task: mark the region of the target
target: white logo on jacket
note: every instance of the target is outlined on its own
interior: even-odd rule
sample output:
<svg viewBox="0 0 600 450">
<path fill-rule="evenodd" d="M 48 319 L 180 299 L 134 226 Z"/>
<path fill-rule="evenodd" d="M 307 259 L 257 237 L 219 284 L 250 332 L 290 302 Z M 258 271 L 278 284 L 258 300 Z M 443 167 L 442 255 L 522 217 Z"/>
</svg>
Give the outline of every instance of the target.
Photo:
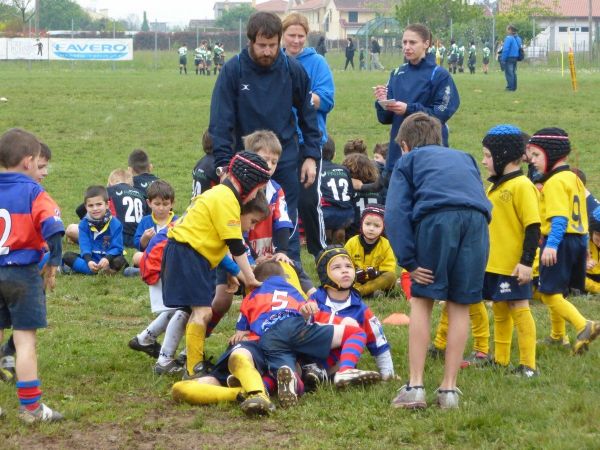
<svg viewBox="0 0 600 450">
<path fill-rule="evenodd" d="M 242 84 L 241 87 L 241 91 L 250 91 L 249 84 Z"/>
</svg>

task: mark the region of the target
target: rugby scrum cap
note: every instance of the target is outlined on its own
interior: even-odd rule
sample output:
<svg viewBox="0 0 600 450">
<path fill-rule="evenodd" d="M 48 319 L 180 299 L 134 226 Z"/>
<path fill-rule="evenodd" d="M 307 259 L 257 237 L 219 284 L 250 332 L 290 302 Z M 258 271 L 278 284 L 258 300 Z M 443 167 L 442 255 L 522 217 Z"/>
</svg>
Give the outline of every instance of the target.
<svg viewBox="0 0 600 450">
<path fill-rule="evenodd" d="M 329 269 L 330 263 L 335 259 L 341 256 L 344 256 L 350 259 L 350 256 L 346 249 L 341 245 L 330 245 L 320 252 L 317 258 L 317 272 L 322 286 L 326 288 L 332 288 L 336 290 L 340 290 L 340 286 L 332 280 Z"/>
<path fill-rule="evenodd" d="M 368 215 L 375 215 L 380 216 L 382 220 L 384 219 L 385 209 L 384 205 L 378 204 L 370 204 L 364 209 L 361 215 L 360 223 L 361 225 L 361 233 L 362 231 L 362 225 L 365 219 Z"/>
<path fill-rule="evenodd" d="M 254 190 L 259 186 L 266 183 L 270 178 L 269 168 L 265 160 L 257 154 L 247 151 L 241 151 L 234 156 L 231 161 L 228 168 L 229 175 L 236 180 L 241 190 L 240 195 L 243 200 Z"/>
<path fill-rule="evenodd" d="M 492 156 L 494 170 L 497 176 L 501 176 L 507 164 L 520 158 L 524 155 L 525 145 L 521 131 L 518 127 L 508 124 L 503 124 L 492 127 L 486 134 L 482 141 L 483 146 L 489 150 Z"/>
<path fill-rule="evenodd" d="M 565 130 L 558 128 L 552 127 L 550 128 L 545 128 L 538 131 L 529 139 L 529 144 L 538 148 L 543 151 L 546 157 L 546 164 L 543 172 L 546 173 L 550 172 L 558 162 L 566 157 L 571 152 L 570 141 L 567 133 Z"/>
</svg>

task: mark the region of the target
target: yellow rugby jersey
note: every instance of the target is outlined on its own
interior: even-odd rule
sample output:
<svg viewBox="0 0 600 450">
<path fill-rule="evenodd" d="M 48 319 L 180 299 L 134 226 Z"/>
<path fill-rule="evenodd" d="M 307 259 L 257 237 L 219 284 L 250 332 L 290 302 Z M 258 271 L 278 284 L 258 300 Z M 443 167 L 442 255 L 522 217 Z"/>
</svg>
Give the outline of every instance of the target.
<svg viewBox="0 0 600 450">
<path fill-rule="evenodd" d="M 521 174 L 503 182 L 494 188 L 494 185 L 489 186 L 486 193 L 492 205 L 492 218 L 489 225 L 490 251 L 486 271 L 497 274 L 510 276 L 516 266 L 520 261 L 522 254 L 526 227 L 532 224 L 540 223 L 540 217 L 538 199 L 538 190 L 525 175 Z"/>
<path fill-rule="evenodd" d="M 194 198 L 183 215 L 176 222 L 173 228 L 168 231 L 167 237 L 181 243 L 187 243 L 196 251 L 208 260 L 212 268 L 216 267 L 227 253 L 228 249 L 225 243 L 225 239 L 242 239 L 241 222 L 240 223 L 241 206 L 233 191 L 225 185 L 220 184 Z"/>
<path fill-rule="evenodd" d="M 345 248 L 348 252 L 356 268 L 364 270 L 368 267 L 372 267 L 381 272 L 395 272 L 397 263 L 391 246 L 386 238 L 382 236 L 369 254 L 365 255 L 363 247 L 360 242 L 360 236 L 356 235 L 348 240 L 345 245 Z"/>
<path fill-rule="evenodd" d="M 568 221 L 566 233 L 586 235 L 588 231 L 588 220 L 585 188 L 583 184 L 576 174 L 567 169 L 559 171 L 553 175 L 544 183 L 541 191 L 540 200 L 541 234 L 546 236 L 549 235 L 551 228 L 551 218 L 557 216 L 566 217 Z"/>
</svg>

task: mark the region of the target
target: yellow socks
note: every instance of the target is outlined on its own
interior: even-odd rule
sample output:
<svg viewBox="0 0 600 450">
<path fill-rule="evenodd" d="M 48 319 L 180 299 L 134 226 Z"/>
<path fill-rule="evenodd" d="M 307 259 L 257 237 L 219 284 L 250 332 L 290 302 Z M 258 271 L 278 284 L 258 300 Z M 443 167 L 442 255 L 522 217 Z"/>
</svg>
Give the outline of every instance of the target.
<svg viewBox="0 0 600 450">
<path fill-rule="evenodd" d="M 510 359 L 510 352 L 513 329 L 513 322 L 507 302 L 493 302 L 494 324 L 494 344 L 495 342 L 494 356 L 495 362 L 503 366 L 508 366 Z"/>
<path fill-rule="evenodd" d="M 520 360 L 520 364 L 536 370 L 536 325 L 528 305 L 523 307 L 511 308 L 510 311 L 517 332 Z"/>
<path fill-rule="evenodd" d="M 445 350 L 447 343 L 448 321 L 448 317 L 446 305 L 444 304 L 442 308 L 440 319 L 433 342 L 434 346 L 439 349 Z"/>
<path fill-rule="evenodd" d="M 245 355 L 238 354 L 234 354 L 229 357 L 228 367 L 232 375 L 236 377 L 240 382 L 244 390 L 248 393 L 260 392 L 264 393 L 265 391 L 263 381 L 261 376 L 252 363 Z"/>
<path fill-rule="evenodd" d="M 586 327 L 586 320 L 573 304 L 564 298 L 562 294 L 546 294 L 542 293 L 542 301 L 549 307 L 551 312 L 552 336 L 553 339 L 558 339 L 563 337 L 566 333 L 564 327 L 564 321 L 569 321 L 573 326 L 578 334 Z"/>
<path fill-rule="evenodd" d="M 475 350 L 487 354 L 489 353 L 489 340 L 490 334 L 488 313 L 484 302 L 483 301 L 476 304 L 471 304 L 469 307 L 469 312 L 471 324 L 471 329 L 474 343 L 472 348 Z"/>
<path fill-rule="evenodd" d="M 188 380 L 175 383 L 172 388 L 173 400 L 182 401 L 194 405 L 212 404 L 222 402 L 232 402 L 236 400 L 237 396 L 241 391 L 241 388 L 232 388 L 200 383 L 196 380 Z"/>
<path fill-rule="evenodd" d="M 188 322 L 186 329 L 186 344 L 187 354 L 186 369 L 189 375 L 194 374 L 194 367 L 203 360 L 204 345 L 206 330 L 205 326 L 196 323 Z"/>
</svg>

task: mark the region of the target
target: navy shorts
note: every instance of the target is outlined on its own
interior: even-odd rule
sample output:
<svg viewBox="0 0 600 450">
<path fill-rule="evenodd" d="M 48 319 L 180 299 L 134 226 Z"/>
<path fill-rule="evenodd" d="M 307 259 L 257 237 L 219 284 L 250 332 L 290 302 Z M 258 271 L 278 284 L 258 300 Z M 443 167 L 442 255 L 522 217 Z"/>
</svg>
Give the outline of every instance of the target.
<svg viewBox="0 0 600 450">
<path fill-rule="evenodd" d="M 189 245 L 169 240 L 164 250 L 161 268 L 162 291 L 164 304 L 169 307 L 191 307 L 195 306 L 210 307 L 215 294 L 215 271 L 211 269 L 209 262 Z"/>
<path fill-rule="evenodd" d="M 483 299 L 495 301 L 504 301 L 527 300 L 532 298 L 532 283 L 528 283 L 520 286 L 517 278 L 512 276 L 502 275 L 486 272 L 484 278 Z"/>
<path fill-rule="evenodd" d="M 187 57 L 185 56 L 180 56 L 179 61 L 180 64 L 182 65 L 186 65 L 187 63 Z"/>
<path fill-rule="evenodd" d="M 267 371 L 267 367 L 263 352 L 260 347 L 258 341 L 243 341 L 229 348 L 221 355 L 209 375 L 216 378 L 222 385 L 226 385 L 226 381 L 231 372 L 229 371 L 228 364 L 229 359 L 233 351 L 241 348 L 247 350 L 252 356 L 254 362 L 254 366 L 261 375 Z"/>
<path fill-rule="evenodd" d="M 563 293 L 569 288 L 575 288 L 583 291 L 585 287 L 586 266 L 588 247 L 586 236 L 574 234 L 565 234 L 563 239 L 558 248 L 557 255 L 557 263 L 552 266 L 548 267 L 541 265 L 541 255 L 545 246 L 546 239 L 540 251 L 539 278 L 538 290 L 542 293 L 549 294 Z"/>
<path fill-rule="evenodd" d="M 427 215 L 416 227 L 415 244 L 418 266 L 434 271 L 434 282 L 428 286 L 413 282 L 411 292 L 413 296 L 441 300 L 446 300 L 461 304 L 471 304 L 480 302 L 482 298 L 483 280 L 488 257 L 489 245 L 488 224 L 484 214 L 474 209 L 463 209 L 459 210 L 448 210 Z"/>
<path fill-rule="evenodd" d="M 16 330 L 32 330 L 47 327 L 46 312 L 46 300 L 39 268 L 37 263 L 24 266 L 0 266 L 0 329 L 12 328 Z"/>
<path fill-rule="evenodd" d="M 323 206 L 322 209 L 325 226 L 326 230 L 333 230 L 344 229 L 348 227 L 353 223 L 354 219 L 354 208 L 348 208 L 346 209 L 335 206 Z"/>
<path fill-rule="evenodd" d="M 264 333 L 259 342 L 260 346 L 264 353 L 269 370 L 274 373 L 282 366 L 287 366 L 295 371 L 297 356 L 306 356 L 321 360 L 325 360 L 330 353 L 334 327 L 330 325 L 307 324 L 303 317 L 297 316 L 283 319 L 276 323 Z"/>
</svg>

